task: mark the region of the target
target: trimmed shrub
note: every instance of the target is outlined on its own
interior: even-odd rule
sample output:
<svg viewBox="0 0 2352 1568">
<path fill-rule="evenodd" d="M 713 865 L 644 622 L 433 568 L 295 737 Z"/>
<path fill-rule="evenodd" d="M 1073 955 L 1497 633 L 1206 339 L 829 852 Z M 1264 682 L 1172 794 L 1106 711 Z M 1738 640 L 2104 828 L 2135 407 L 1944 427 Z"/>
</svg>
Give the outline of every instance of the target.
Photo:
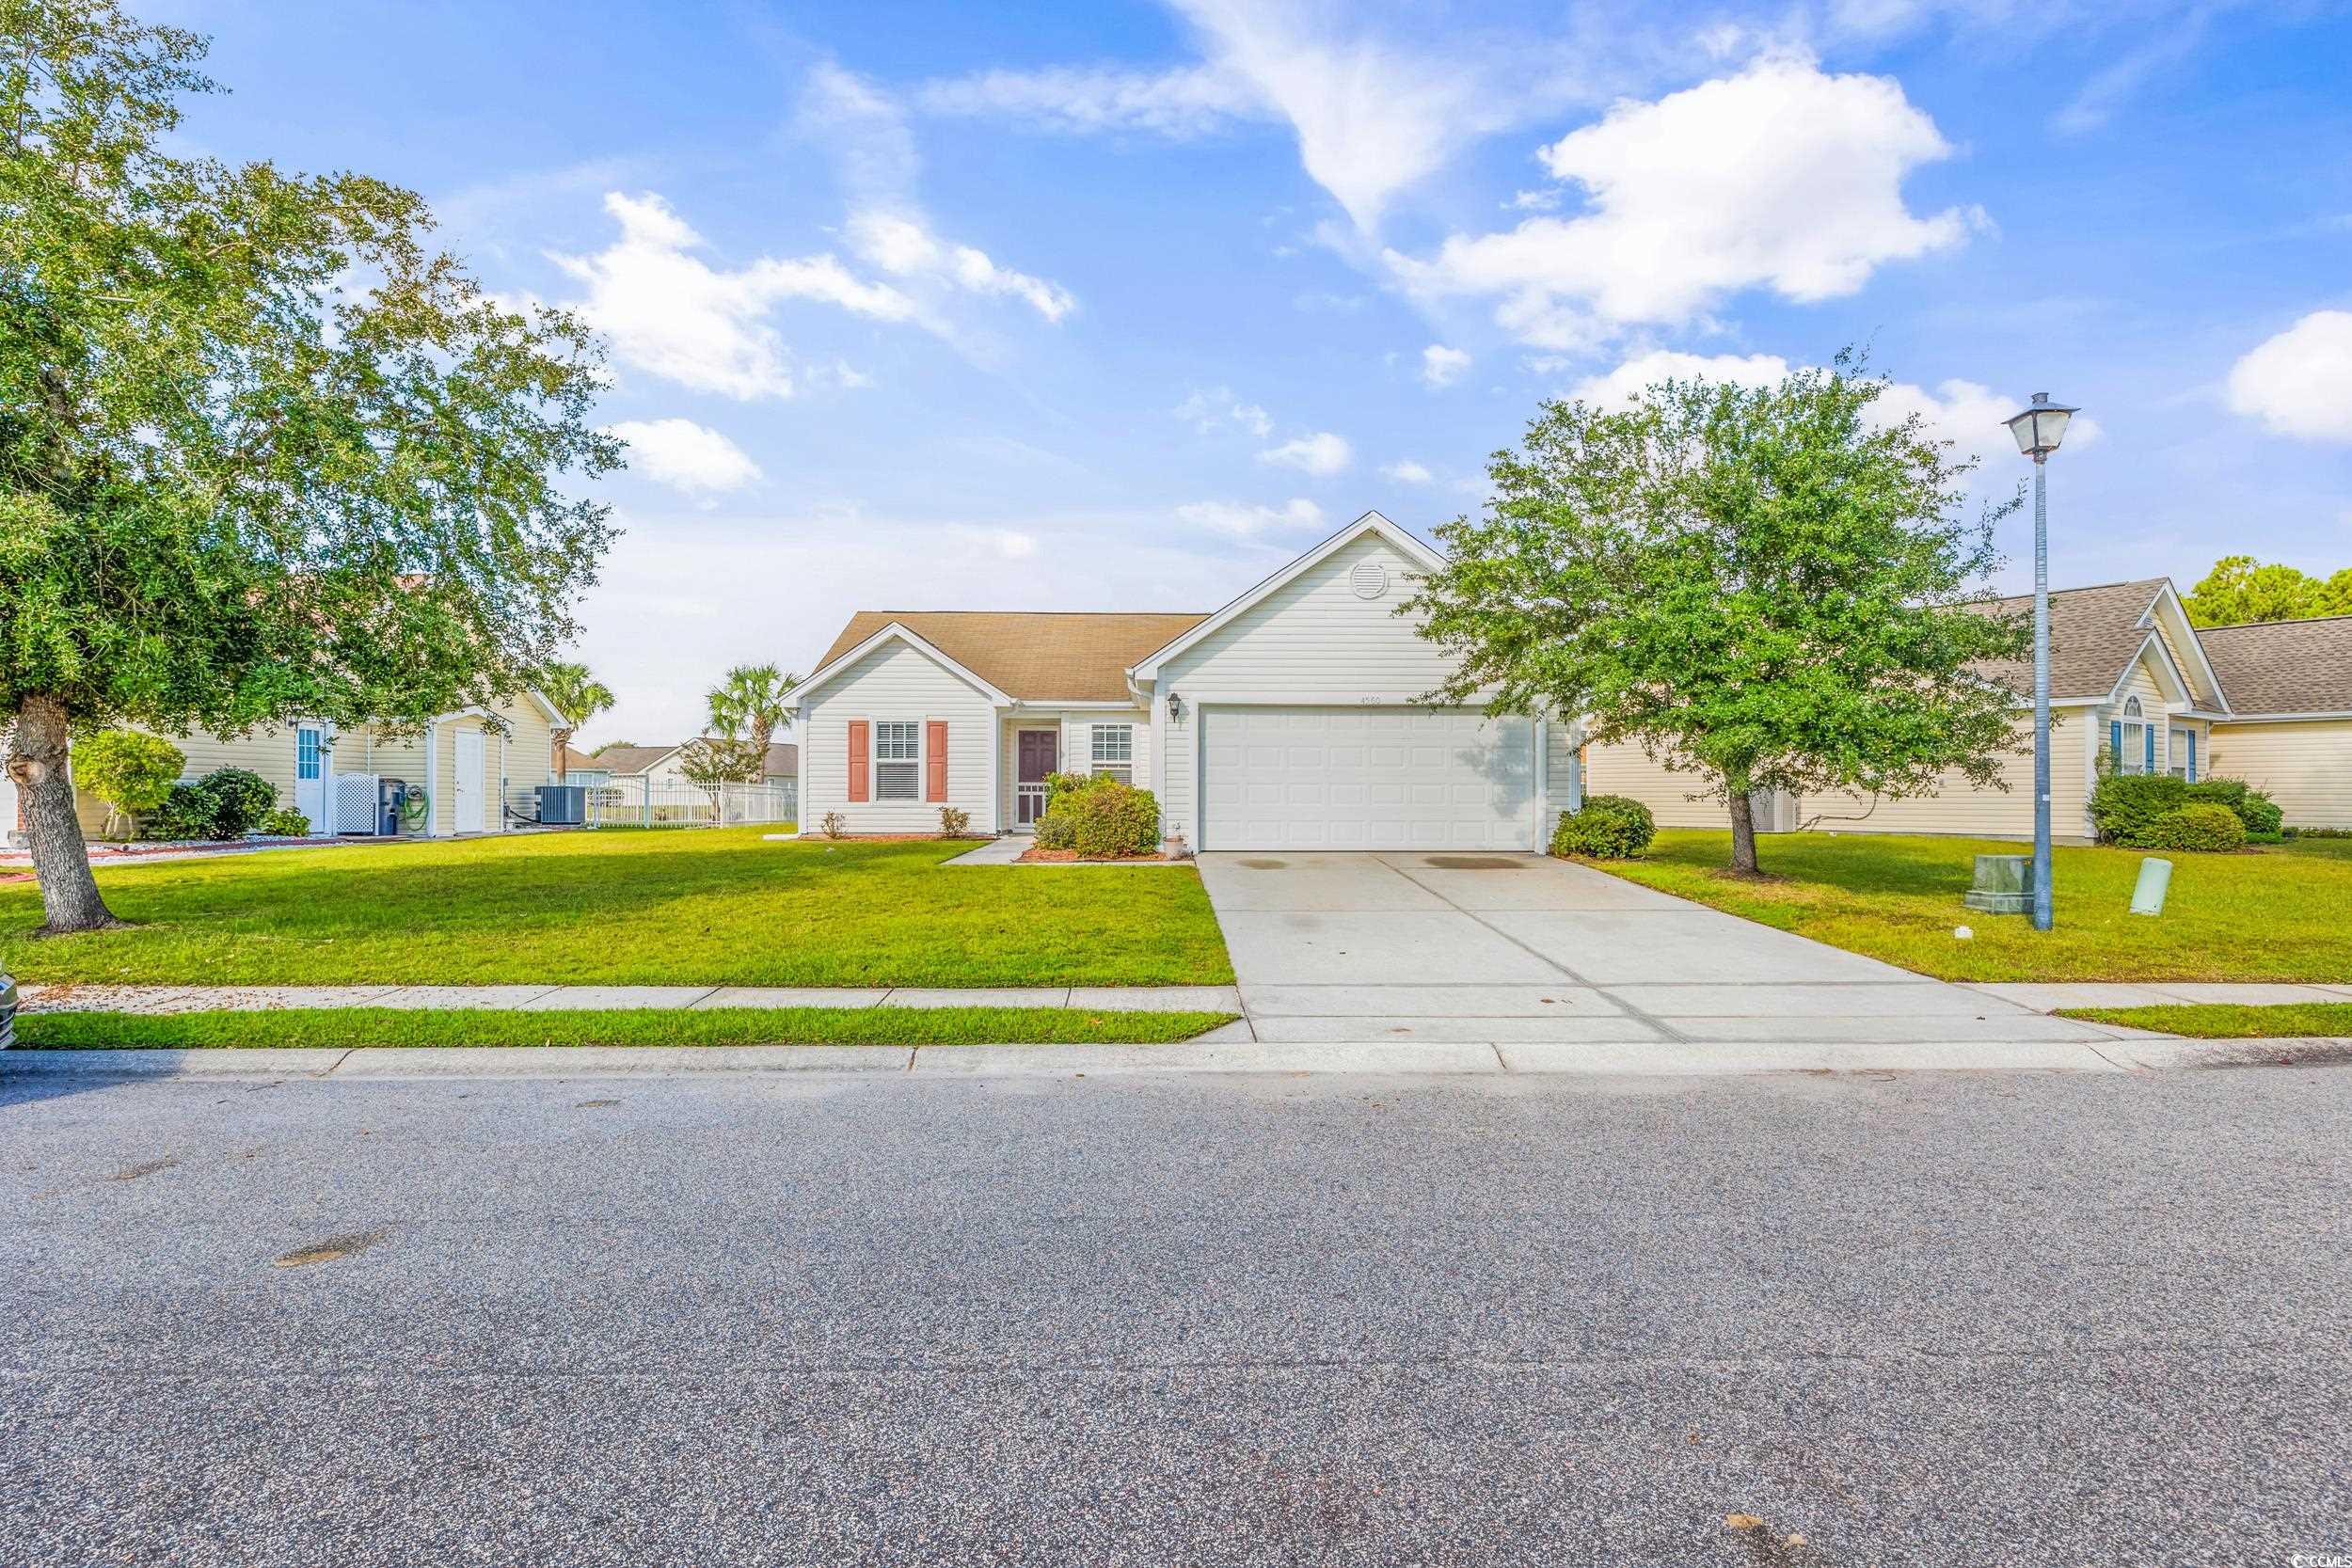
<svg viewBox="0 0 2352 1568">
<path fill-rule="evenodd" d="M 306 814 L 292 808 L 278 808 L 271 811 L 263 819 L 259 831 L 269 836 L 301 837 L 310 835 L 311 825 Z"/>
<path fill-rule="evenodd" d="M 2169 774 L 2135 775 L 2102 773 L 2090 797 L 2090 811 L 2100 842 L 2133 847 L 2153 847 L 2148 836 L 2158 820 L 2189 802 L 2187 783 Z"/>
<path fill-rule="evenodd" d="M 2237 779 L 2211 778 L 2187 785 L 2186 800 L 2222 804 L 2234 811 L 2245 826 L 2250 842 L 2281 842 L 2283 822 L 2282 810 L 2267 796 Z"/>
<path fill-rule="evenodd" d="M 958 838 L 968 836 L 970 830 L 970 813 L 966 810 L 950 806 L 943 806 L 940 813 L 942 837 Z"/>
<path fill-rule="evenodd" d="M 2225 805 L 2210 801 L 2186 803 L 2157 819 L 2151 829 L 2145 847 L 2171 851 L 2201 852 L 2226 852 L 2243 848 L 2248 839 L 2245 825 L 2236 813 Z"/>
<path fill-rule="evenodd" d="M 1153 794 L 1104 775 L 1075 776 L 1057 773 L 1050 778 L 1047 808 L 1038 824 L 1040 847 L 1071 849 L 1087 859 L 1112 859 L 1152 854 L 1158 849 L 1160 811 Z M 1060 842 L 1065 831 L 1055 823 L 1067 822 L 1067 843 Z"/>
<path fill-rule="evenodd" d="M 848 835 L 848 820 L 840 812 L 827 812 L 819 820 L 819 830 L 828 839 L 840 840 Z"/>
<path fill-rule="evenodd" d="M 163 805 L 141 818 L 139 836 L 144 839 L 173 842 L 221 839 L 237 835 L 221 832 L 219 798 L 202 784 L 173 784 Z"/>
<path fill-rule="evenodd" d="M 1644 854 L 1655 834 L 1653 814 L 1640 801 L 1623 797 L 1603 795 L 1588 798 L 1578 812 L 1561 814 L 1549 851 L 1554 856 L 1577 856 L 1599 859 L 1633 859 Z"/>
<path fill-rule="evenodd" d="M 184 753 L 167 738 L 133 730 L 114 728 L 90 736 L 72 748 L 72 771 L 76 785 L 108 803 L 116 816 L 131 819 L 160 810 L 166 803 L 184 764 Z"/>
<path fill-rule="evenodd" d="M 216 770 L 203 777 L 199 786 L 211 792 L 218 802 L 216 837 L 234 838 L 258 830 L 278 804 L 277 789 L 260 775 L 246 769 L 230 768 Z"/>
</svg>

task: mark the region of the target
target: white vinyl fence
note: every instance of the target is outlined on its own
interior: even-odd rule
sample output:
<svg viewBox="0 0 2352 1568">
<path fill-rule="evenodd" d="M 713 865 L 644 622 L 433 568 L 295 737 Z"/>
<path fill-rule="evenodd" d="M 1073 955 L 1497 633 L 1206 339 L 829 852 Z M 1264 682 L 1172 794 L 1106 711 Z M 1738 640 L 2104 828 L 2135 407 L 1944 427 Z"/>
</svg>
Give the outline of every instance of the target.
<svg viewBox="0 0 2352 1568">
<path fill-rule="evenodd" d="M 797 782 L 697 785 L 680 780 L 643 778 L 615 780 L 585 786 L 588 826 L 698 827 L 795 823 L 797 816 Z"/>
</svg>

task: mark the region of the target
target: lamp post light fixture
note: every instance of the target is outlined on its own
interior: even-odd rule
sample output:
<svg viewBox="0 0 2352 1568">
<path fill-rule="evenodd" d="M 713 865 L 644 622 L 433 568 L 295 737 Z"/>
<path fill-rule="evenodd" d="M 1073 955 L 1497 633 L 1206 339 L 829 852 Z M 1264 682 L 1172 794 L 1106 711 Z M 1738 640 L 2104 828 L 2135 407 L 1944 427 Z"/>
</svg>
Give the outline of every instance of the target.
<svg viewBox="0 0 2352 1568">
<path fill-rule="evenodd" d="M 2034 462 L 2034 843 L 2032 860 L 2031 919 L 2034 929 L 2047 931 L 2053 927 L 2050 704 L 2050 652 L 2047 566 L 2046 458 L 2058 448 L 2075 406 L 2054 404 L 2047 393 L 2036 392 L 2028 408 L 2005 421 L 2023 453 Z"/>
</svg>

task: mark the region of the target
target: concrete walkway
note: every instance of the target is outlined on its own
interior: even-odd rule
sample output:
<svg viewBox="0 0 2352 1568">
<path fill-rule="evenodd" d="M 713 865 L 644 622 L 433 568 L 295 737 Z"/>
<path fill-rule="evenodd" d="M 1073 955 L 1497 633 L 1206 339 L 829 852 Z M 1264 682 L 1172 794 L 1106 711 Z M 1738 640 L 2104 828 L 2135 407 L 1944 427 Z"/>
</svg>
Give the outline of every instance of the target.
<svg viewBox="0 0 2352 1568">
<path fill-rule="evenodd" d="M 1597 1047 L 1675 1043 L 1685 1050 L 1744 1045 L 1999 1046 L 2113 1041 L 2122 1033 L 2106 1026 L 2054 1018 L 2029 1002 L 1931 979 L 1545 856 L 1502 853 L 1207 853 L 1199 863 L 1234 962 L 1244 1009 L 1259 1041 L 1279 1043 L 1391 1040 Z"/>
</svg>

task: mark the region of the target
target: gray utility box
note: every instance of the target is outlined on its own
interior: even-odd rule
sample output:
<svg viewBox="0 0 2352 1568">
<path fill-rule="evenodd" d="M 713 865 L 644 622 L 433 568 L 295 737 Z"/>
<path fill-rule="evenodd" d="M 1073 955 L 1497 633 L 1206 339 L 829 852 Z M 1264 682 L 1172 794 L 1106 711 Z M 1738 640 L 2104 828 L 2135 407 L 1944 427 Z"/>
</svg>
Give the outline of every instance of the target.
<svg viewBox="0 0 2352 1568">
<path fill-rule="evenodd" d="M 1966 907 L 1988 913 L 2021 914 L 2030 913 L 2033 895 L 2031 858 L 2026 855 L 1979 854 L 1975 857 L 1975 885 L 1964 895 Z"/>
<path fill-rule="evenodd" d="M 544 784 L 534 787 L 538 819 L 542 825 L 584 825 L 586 789 L 585 785 Z"/>
</svg>

